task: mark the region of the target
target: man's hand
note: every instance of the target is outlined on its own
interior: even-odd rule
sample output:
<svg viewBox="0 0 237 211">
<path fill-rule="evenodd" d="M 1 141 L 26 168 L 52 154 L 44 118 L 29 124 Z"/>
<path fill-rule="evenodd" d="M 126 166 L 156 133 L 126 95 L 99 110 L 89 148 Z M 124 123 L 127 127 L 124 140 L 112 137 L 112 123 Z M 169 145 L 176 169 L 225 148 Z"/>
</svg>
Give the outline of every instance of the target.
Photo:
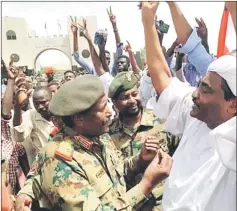
<svg viewBox="0 0 237 211">
<path fill-rule="evenodd" d="M 17 77 L 19 73 L 19 69 L 15 67 L 11 67 L 7 68 L 8 75 L 8 79 L 10 79 L 15 80 Z"/>
<path fill-rule="evenodd" d="M 195 18 L 196 21 L 198 25 L 198 27 L 196 27 L 198 36 L 202 39 L 207 39 L 208 33 L 208 31 L 205 23 L 203 19 L 201 17 L 200 20 L 197 18 Z"/>
<path fill-rule="evenodd" d="M 32 202 L 32 198 L 25 194 L 20 194 L 16 199 L 16 204 L 15 202 L 16 206 L 15 204 L 16 211 L 30 211 L 31 209 Z"/>
<path fill-rule="evenodd" d="M 78 30 L 78 27 L 74 24 L 72 22 L 71 27 L 71 29 L 73 34 L 77 34 Z"/>
<path fill-rule="evenodd" d="M 78 25 L 80 29 L 80 34 L 81 32 L 83 36 L 88 40 L 92 39 L 91 38 L 88 32 L 86 19 L 83 18 L 83 25 L 78 24 Z"/>
<path fill-rule="evenodd" d="M 98 44 L 99 49 L 105 49 L 106 44 L 108 35 L 107 30 L 108 29 L 104 29 L 106 30 L 106 33 L 103 33 L 103 43 L 102 44 Z"/>
<path fill-rule="evenodd" d="M 143 24 L 149 25 L 153 25 L 154 23 L 155 18 L 157 9 L 159 4 L 159 2 L 155 2 L 152 1 L 148 2 L 141 2 L 140 9 L 141 7 L 142 19 Z"/>
<path fill-rule="evenodd" d="M 32 89 L 28 90 L 24 88 L 21 88 L 17 89 L 15 96 L 16 101 L 16 105 L 20 106 L 24 105 L 25 102 L 28 101 L 31 96 L 33 91 Z"/>
<path fill-rule="evenodd" d="M 128 53 L 132 53 L 132 48 L 129 42 L 129 41 L 126 40 L 127 44 L 124 48 L 124 51 Z"/>
<path fill-rule="evenodd" d="M 109 10 L 108 8 L 107 11 L 109 17 L 112 24 L 112 25 L 116 25 L 117 24 L 116 20 L 116 16 L 112 13 L 111 5 Z"/>
<path fill-rule="evenodd" d="M 141 181 L 139 184 L 140 184 L 141 189 L 145 195 L 148 195 L 157 184 L 165 179 L 169 176 L 173 161 L 171 157 L 166 153 L 165 153 L 161 150 L 159 150 L 155 157 L 149 165 L 145 171 L 145 172 Z"/>
<path fill-rule="evenodd" d="M 160 147 L 159 145 L 159 141 L 156 137 L 152 136 L 147 136 L 149 137 L 146 137 L 141 149 L 140 155 L 141 159 L 143 159 L 145 161 L 150 161 L 154 158 L 157 153 L 157 152 Z"/>
<path fill-rule="evenodd" d="M 74 21 L 73 19 L 70 15 L 71 21 L 71 30 L 73 34 L 77 34 L 78 30 L 77 24 L 76 21 L 76 16 Z"/>
</svg>

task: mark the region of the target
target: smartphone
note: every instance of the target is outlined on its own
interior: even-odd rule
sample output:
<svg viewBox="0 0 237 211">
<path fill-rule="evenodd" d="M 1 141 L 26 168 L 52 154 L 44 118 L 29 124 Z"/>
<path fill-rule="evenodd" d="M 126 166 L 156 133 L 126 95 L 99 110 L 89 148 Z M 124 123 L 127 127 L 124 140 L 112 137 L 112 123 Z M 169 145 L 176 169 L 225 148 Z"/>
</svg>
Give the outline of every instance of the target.
<svg viewBox="0 0 237 211">
<path fill-rule="evenodd" d="M 170 26 L 162 21 L 156 21 L 156 25 L 157 25 L 160 32 L 163 33 L 168 33 L 169 28 Z"/>
<path fill-rule="evenodd" d="M 96 31 L 94 39 L 94 44 L 97 45 L 101 45 L 105 43 L 106 42 L 105 37 L 107 37 L 107 31 L 103 30 L 100 30 Z"/>
</svg>

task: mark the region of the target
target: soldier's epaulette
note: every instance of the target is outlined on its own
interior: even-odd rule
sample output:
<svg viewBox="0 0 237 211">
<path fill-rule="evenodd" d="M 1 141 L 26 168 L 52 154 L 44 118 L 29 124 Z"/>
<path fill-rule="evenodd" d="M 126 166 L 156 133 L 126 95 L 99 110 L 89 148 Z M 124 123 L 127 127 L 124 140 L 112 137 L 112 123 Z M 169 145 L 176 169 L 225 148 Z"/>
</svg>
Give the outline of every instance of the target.
<svg viewBox="0 0 237 211">
<path fill-rule="evenodd" d="M 66 139 L 62 141 L 59 145 L 55 152 L 55 157 L 56 157 L 63 160 L 68 161 L 72 161 L 74 149 L 72 142 L 68 139 Z"/>
</svg>

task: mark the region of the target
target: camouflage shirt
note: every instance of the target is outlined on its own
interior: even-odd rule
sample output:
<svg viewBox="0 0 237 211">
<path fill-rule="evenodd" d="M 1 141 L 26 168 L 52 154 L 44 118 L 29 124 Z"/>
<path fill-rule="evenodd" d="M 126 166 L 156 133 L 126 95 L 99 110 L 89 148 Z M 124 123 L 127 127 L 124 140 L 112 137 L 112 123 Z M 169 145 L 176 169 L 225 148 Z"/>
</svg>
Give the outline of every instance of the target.
<svg viewBox="0 0 237 211">
<path fill-rule="evenodd" d="M 82 136 L 66 137 L 59 133 L 51 142 L 48 142 L 38 155 L 33 165 L 30 173 L 31 177 L 27 180 L 26 184 L 20 192 L 27 194 L 34 199 L 47 201 L 47 209 L 59 211 L 63 210 L 68 211 L 89 211 L 96 210 L 100 211 L 115 210 L 137 210 L 147 200 L 138 185 L 126 192 L 126 181 L 129 181 L 137 175 L 144 171 L 146 166 L 141 167 L 138 154 L 132 157 L 124 160 L 121 154 L 114 145 L 109 135 L 104 135 L 97 139 L 90 141 Z"/>
<path fill-rule="evenodd" d="M 122 153 L 125 158 L 133 155 L 137 155 L 141 149 L 142 145 L 146 136 L 153 136 L 157 137 L 160 141 L 160 146 L 162 150 L 168 153 L 172 156 L 174 152 L 178 145 L 180 139 L 178 137 L 174 136 L 169 133 L 164 131 L 163 121 L 159 119 L 154 119 L 153 111 L 148 109 L 144 109 L 142 115 L 141 121 L 139 125 L 135 127 L 131 127 L 123 124 L 122 119 L 118 119 L 111 124 L 109 133 L 115 145 Z M 141 210 L 160 210 L 161 206 L 161 202 L 163 190 L 163 186 L 164 182 L 160 182 L 152 192 L 153 194 L 153 203 L 150 199 L 150 203 L 146 203 Z M 140 181 L 142 177 L 142 174 L 137 175 L 134 181 L 129 182 L 128 188 L 132 187 Z"/>
<path fill-rule="evenodd" d="M 174 152 L 179 142 L 179 138 L 170 134 L 170 133 L 164 131 L 163 121 L 159 119 L 154 119 L 153 111 L 149 109 L 145 109 L 142 114 L 140 125 L 136 127 L 131 127 L 124 124 L 120 118 L 116 119 L 110 126 L 110 131 L 109 133 L 115 145 L 122 153 L 126 157 L 132 156 L 137 154 L 140 150 L 145 137 L 149 136 L 153 136 L 157 137 L 160 141 L 160 146 L 162 150 L 172 155 Z"/>
</svg>

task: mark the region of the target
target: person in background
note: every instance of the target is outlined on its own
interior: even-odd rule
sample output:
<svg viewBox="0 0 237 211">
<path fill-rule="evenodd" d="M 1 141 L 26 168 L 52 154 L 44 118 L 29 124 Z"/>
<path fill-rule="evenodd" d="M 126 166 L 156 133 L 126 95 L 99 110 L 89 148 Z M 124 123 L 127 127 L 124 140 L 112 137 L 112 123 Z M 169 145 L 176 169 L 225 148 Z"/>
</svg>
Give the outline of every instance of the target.
<svg viewBox="0 0 237 211">
<path fill-rule="evenodd" d="M 119 32 L 117 26 L 117 22 L 116 17 L 112 12 L 111 6 L 110 8 L 110 12 L 108 9 L 107 11 L 113 28 L 115 36 L 116 44 L 116 56 L 115 56 L 113 64 L 110 63 L 111 59 L 111 56 L 109 51 L 105 50 L 105 56 L 107 65 L 111 67 L 111 66 L 113 67 L 108 69 L 111 71 L 109 71 L 114 77 L 116 74 L 116 62 L 117 58 L 123 54 L 123 44 L 120 39 Z M 98 74 L 94 67 L 90 65 L 79 55 L 78 50 L 78 30 L 77 23 L 74 21 L 73 20 L 71 27 L 72 32 L 73 36 L 73 54 L 75 61 L 89 73 L 89 74 L 98 75 Z M 88 40 L 88 36 L 85 37 L 86 34 L 82 32 L 85 30 L 81 30 L 80 33 L 82 33 L 84 37 Z M 99 48 L 100 52 L 99 53 L 99 58 L 101 58 L 101 48 Z M 103 66 L 103 69 L 106 70 L 106 68 L 107 67 Z M 86 28 L 86 27 L 87 26 L 83 27 Z"/>
<path fill-rule="evenodd" d="M 21 89 L 23 86 L 30 97 L 31 93 L 29 82 L 28 78 L 21 76 L 19 79 L 19 70 L 16 66 L 7 68 L 8 77 L 8 81 L 6 91 L 3 96 L 2 101 L 2 108 L 1 125 L 2 145 L 2 149 L 6 155 L 7 175 L 8 188 L 9 193 L 15 196 L 22 186 L 25 180 L 26 175 L 29 170 L 29 165 L 28 165 L 26 152 L 24 146 L 20 143 L 16 143 L 14 137 L 13 131 L 11 126 L 12 122 L 12 117 L 14 114 L 13 110 L 13 106 L 15 103 L 15 96 L 19 89 Z M 22 112 L 28 111 L 29 107 L 29 100 L 26 100 L 22 106 Z"/>
<path fill-rule="evenodd" d="M 119 115 L 117 119 L 112 120 L 110 127 L 109 133 L 117 149 L 120 150 L 125 158 L 131 156 L 135 155 L 139 153 L 142 147 L 143 142 L 148 138 L 151 142 L 157 140 L 161 149 L 165 152 L 172 156 L 179 143 L 179 138 L 171 135 L 171 134 L 164 131 L 163 121 L 159 119 L 155 119 L 152 110 L 143 109 L 137 86 L 138 79 L 132 73 L 128 72 L 122 72 L 117 74 L 110 86 L 109 92 L 109 96 L 112 100 L 114 105 L 118 111 Z M 140 210 L 157 210 L 161 211 L 161 202 L 163 190 L 163 183 L 160 183 L 152 192 L 152 196 L 149 201 L 142 206 Z M 128 188 L 130 188 L 140 181 L 142 174 L 141 175 L 137 175 L 135 180 L 131 182 L 131 186 L 128 185 Z"/>
<path fill-rule="evenodd" d="M 33 93 L 33 103 L 35 109 L 31 109 L 22 114 L 21 112 L 23 103 L 28 100 L 28 96 L 20 93 L 24 92 L 24 90 L 20 90 L 16 96 L 16 102 L 14 106 L 14 114 L 13 123 L 14 133 L 14 137 L 17 142 L 21 142 L 24 146 L 26 150 L 28 159 L 29 165 L 31 165 L 37 153 L 44 145 L 48 140 L 49 135 L 54 127 L 53 123 L 51 121 L 51 116 L 48 110 L 48 106 L 53 94 L 51 92 L 47 87 L 37 87 Z"/>
<path fill-rule="evenodd" d="M 54 78 L 54 69 L 51 67 L 50 67 L 46 69 L 45 72 L 47 79 L 48 83 L 52 81 Z"/>
<path fill-rule="evenodd" d="M 47 86 L 51 92 L 53 96 L 56 92 L 57 92 L 60 87 L 60 82 L 57 80 L 52 80 Z"/>
<path fill-rule="evenodd" d="M 71 80 L 76 78 L 76 76 L 75 72 L 71 71 L 72 70 L 68 70 L 64 72 L 64 78 L 65 82 L 67 82 Z"/>
</svg>

